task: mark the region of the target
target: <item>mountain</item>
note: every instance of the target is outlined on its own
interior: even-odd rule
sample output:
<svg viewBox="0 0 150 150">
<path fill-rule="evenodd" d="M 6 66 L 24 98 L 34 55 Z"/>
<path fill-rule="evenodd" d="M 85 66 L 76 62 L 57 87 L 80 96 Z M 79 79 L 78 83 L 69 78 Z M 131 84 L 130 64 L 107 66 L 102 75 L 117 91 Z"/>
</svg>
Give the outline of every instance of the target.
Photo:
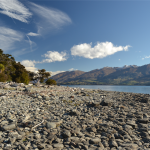
<svg viewBox="0 0 150 150">
<path fill-rule="evenodd" d="M 75 71 L 68 71 L 60 73 L 51 77 L 53 79 L 57 81 L 58 84 L 59 82 L 62 83 L 72 81 L 70 80 L 74 79 L 79 76 L 85 73 L 86 72 L 82 71 L 77 70 Z"/>
<path fill-rule="evenodd" d="M 88 72 L 78 71 L 73 71 L 69 72 L 69 71 L 58 74 L 52 77 L 50 77 L 58 82 L 56 83 L 63 84 L 93 84 L 120 85 L 150 85 L 150 64 L 146 64 L 148 65 L 138 66 L 134 65 L 119 67 L 106 67 L 99 69 L 93 70 Z"/>
</svg>

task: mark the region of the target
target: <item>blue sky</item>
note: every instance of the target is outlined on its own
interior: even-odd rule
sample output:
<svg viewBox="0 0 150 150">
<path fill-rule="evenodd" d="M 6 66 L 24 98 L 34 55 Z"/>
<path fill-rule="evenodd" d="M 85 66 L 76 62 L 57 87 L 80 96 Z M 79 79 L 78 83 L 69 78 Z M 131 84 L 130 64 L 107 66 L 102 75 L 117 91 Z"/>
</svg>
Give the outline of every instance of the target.
<svg viewBox="0 0 150 150">
<path fill-rule="evenodd" d="M 16 61 L 20 62 L 25 66 L 27 70 L 34 71 L 41 69 L 46 69 L 54 74 L 65 71 L 79 70 L 86 71 L 103 68 L 107 66 L 112 67 L 121 67 L 125 65 L 136 65 L 141 66 L 149 63 L 150 57 L 150 45 L 149 47 L 150 39 L 150 1 L 142 0 L 135 1 L 125 0 L 116 0 L 107 1 L 103 0 L 89 1 L 83 0 L 79 1 L 71 0 L 56 1 L 48 0 L 0 0 L 0 48 L 6 53 L 13 55 Z"/>
</svg>

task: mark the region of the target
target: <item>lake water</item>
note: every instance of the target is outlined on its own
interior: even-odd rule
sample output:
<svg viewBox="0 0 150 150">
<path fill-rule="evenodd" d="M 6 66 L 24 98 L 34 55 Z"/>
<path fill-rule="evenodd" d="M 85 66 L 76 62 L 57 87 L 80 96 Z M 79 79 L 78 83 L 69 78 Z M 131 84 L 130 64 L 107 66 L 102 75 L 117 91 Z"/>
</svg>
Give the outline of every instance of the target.
<svg viewBox="0 0 150 150">
<path fill-rule="evenodd" d="M 150 86 L 128 86 L 112 85 L 61 85 L 64 86 L 72 87 L 76 88 L 76 87 L 88 89 L 97 89 L 109 91 L 113 91 L 126 92 L 139 93 L 150 94 Z"/>
</svg>

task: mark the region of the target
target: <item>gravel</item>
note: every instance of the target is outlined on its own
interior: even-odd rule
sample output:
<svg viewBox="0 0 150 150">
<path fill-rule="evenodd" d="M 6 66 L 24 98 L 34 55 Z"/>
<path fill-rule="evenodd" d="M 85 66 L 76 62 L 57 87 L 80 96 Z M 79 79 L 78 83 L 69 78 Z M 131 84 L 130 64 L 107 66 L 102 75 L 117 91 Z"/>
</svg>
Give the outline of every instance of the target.
<svg viewBox="0 0 150 150">
<path fill-rule="evenodd" d="M 119 92 L 74 88 L 60 86 L 34 85 L 27 85 L 15 83 L 0 83 L 0 150 L 72 150 L 132 150 L 150 150 L 150 94 L 142 94 Z"/>
</svg>

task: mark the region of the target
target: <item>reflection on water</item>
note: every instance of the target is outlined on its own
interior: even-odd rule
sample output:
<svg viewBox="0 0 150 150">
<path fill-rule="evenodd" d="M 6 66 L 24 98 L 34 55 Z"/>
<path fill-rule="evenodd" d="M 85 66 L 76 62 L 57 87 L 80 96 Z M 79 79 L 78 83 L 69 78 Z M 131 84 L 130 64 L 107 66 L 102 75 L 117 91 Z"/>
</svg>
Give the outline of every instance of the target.
<svg viewBox="0 0 150 150">
<path fill-rule="evenodd" d="M 113 85 L 61 85 L 63 86 L 76 87 L 88 89 L 98 89 L 110 91 L 113 91 L 126 92 L 139 93 L 150 94 L 150 86 L 123 86 L 115 85 L 117 86 Z"/>
</svg>

